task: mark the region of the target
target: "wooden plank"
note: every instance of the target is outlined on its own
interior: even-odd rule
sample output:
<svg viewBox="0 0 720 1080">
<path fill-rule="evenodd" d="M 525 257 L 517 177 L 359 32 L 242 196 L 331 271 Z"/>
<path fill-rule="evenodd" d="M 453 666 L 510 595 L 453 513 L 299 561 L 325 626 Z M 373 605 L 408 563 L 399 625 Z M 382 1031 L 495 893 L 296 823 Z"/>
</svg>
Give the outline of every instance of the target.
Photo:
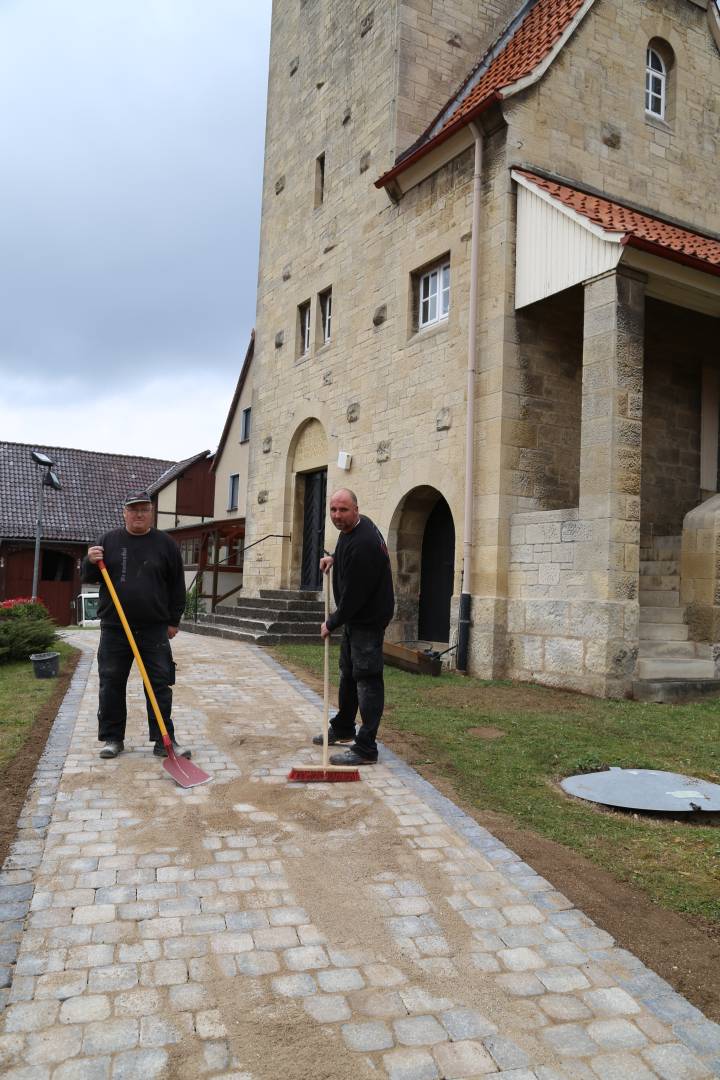
<svg viewBox="0 0 720 1080">
<path fill-rule="evenodd" d="M 440 659 L 431 657 L 417 649 L 411 649 L 406 646 L 385 641 L 383 647 L 383 654 L 385 662 L 390 666 L 396 667 L 414 674 L 427 674 L 433 676 L 440 676 L 442 668 L 442 663 Z"/>
</svg>

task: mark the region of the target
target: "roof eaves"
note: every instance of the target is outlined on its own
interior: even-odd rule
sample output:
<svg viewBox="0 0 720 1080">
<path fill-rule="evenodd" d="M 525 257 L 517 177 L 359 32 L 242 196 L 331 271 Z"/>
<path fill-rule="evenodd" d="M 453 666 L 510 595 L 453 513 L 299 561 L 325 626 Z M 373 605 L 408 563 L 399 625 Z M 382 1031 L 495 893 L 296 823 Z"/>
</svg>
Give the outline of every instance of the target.
<svg viewBox="0 0 720 1080">
<path fill-rule="evenodd" d="M 585 0 L 543 59 L 529 74 L 511 84 L 494 90 L 473 109 L 459 116 L 456 122 L 442 126 L 477 84 L 497 57 L 508 44 L 538 0 L 528 0 L 467 80 L 449 105 L 445 106 L 417 143 L 389 170 L 375 181 L 375 188 L 387 187 L 397 176 L 487 109 L 493 102 L 502 101 L 524 90 L 541 79 L 596 0 Z"/>
<path fill-rule="evenodd" d="M 645 238 L 639 237 L 632 233 L 627 233 L 620 242 L 624 246 L 635 248 L 669 261 L 674 262 L 711 275 L 720 277 L 720 266 L 709 262 L 697 256 L 677 251 L 670 247 Z"/>
<path fill-rule="evenodd" d="M 581 6 L 566 26 L 557 40 L 540 63 L 527 75 L 513 83 L 501 88 L 499 92 L 500 96 L 503 100 L 519 93 L 540 80 L 554 61 L 596 0 L 586 0 Z"/>
<path fill-rule="evenodd" d="M 502 99 L 498 91 L 494 91 L 487 97 L 453 123 L 449 124 L 436 135 L 431 142 L 423 143 L 411 154 L 404 158 L 374 182 L 374 186 L 379 189 L 386 187 L 401 173 L 432 150 L 441 145 L 463 127 L 468 125 L 486 111 L 496 102 Z"/>
<path fill-rule="evenodd" d="M 180 462 L 168 469 L 154 482 L 147 487 L 147 492 L 152 495 L 157 493 L 173 481 L 179 478 L 192 465 L 201 459 L 211 457 L 210 451 L 206 449 Z"/>
<path fill-rule="evenodd" d="M 531 177 L 516 169 L 511 169 L 511 178 L 559 212 L 602 240 L 608 242 L 623 243 L 627 233 L 623 230 L 607 230 L 572 208 L 566 205 L 532 181 Z"/>
<path fill-rule="evenodd" d="M 426 141 L 431 142 L 451 116 L 479 83 L 497 57 L 502 53 L 532 8 L 536 6 L 539 0 L 525 0 L 521 7 L 493 44 L 484 55 L 474 70 L 473 70 L 448 104 L 446 104 L 426 130 L 420 141 Z"/>
<path fill-rule="evenodd" d="M 232 422 L 252 361 L 254 353 L 255 329 L 251 331 L 250 339 L 243 364 L 221 436 L 212 461 L 211 471 L 216 471 L 229 434 Z"/>
</svg>

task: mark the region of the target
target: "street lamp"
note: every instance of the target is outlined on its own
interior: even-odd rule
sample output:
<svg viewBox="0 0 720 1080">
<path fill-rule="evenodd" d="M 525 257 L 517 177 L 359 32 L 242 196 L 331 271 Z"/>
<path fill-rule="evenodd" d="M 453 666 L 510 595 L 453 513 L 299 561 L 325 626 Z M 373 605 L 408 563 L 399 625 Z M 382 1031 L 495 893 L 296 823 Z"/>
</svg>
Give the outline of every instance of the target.
<svg viewBox="0 0 720 1080">
<path fill-rule="evenodd" d="M 45 454 L 34 449 L 31 453 L 31 457 L 34 462 L 45 469 L 41 484 L 38 498 L 35 543 L 32 595 L 32 600 L 36 602 L 38 585 L 40 548 L 42 525 L 42 515 L 44 488 L 49 487 L 57 491 L 61 490 L 61 484 L 56 474 L 53 470 L 54 462 Z"/>
</svg>

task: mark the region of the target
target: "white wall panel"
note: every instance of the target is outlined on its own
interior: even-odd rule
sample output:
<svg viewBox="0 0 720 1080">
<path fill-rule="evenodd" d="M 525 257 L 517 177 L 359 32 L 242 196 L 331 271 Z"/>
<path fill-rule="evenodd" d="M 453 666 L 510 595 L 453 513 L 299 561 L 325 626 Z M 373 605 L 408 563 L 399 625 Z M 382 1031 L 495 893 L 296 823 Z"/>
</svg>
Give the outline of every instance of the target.
<svg viewBox="0 0 720 1080">
<path fill-rule="evenodd" d="M 616 240 L 603 238 L 595 233 L 591 224 L 584 225 L 581 218 L 572 211 L 568 212 L 518 183 L 515 307 L 520 308 L 615 268 L 623 252 L 623 248 Z"/>
</svg>

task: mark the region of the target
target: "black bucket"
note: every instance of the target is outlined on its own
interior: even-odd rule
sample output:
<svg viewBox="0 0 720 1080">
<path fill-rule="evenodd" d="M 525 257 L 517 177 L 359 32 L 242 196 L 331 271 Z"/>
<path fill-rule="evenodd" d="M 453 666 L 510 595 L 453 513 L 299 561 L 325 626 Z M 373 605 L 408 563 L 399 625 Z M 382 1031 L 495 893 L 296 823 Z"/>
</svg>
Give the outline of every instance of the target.
<svg viewBox="0 0 720 1080">
<path fill-rule="evenodd" d="M 33 662 L 34 673 L 36 678 L 49 678 L 58 676 L 59 672 L 59 662 L 60 654 L 56 652 L 45 652 L 47 653 L 31 654 L 29 659 Z"/>
</svg>

